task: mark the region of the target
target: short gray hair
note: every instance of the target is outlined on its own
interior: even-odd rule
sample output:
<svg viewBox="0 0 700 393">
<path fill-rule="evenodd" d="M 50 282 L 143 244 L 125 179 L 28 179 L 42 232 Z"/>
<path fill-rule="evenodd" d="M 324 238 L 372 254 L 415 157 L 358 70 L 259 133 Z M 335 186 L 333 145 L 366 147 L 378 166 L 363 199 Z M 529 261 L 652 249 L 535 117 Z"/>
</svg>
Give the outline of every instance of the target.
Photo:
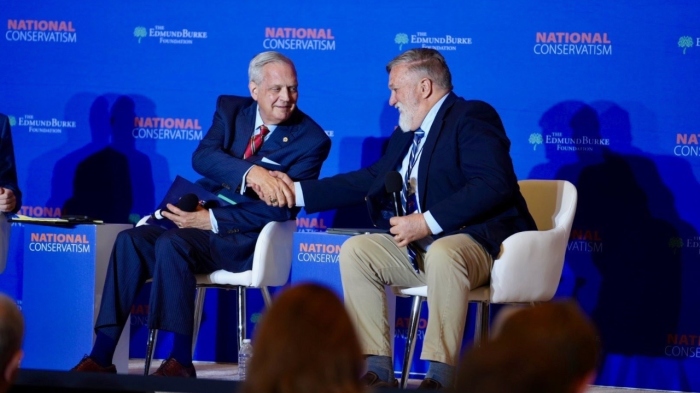
<svg viewBox="0 0 700 393">
<path fill-rule="evenodd" d="M 428 48 L 415 48 L 402 53 L 387 64 L 386 69 L 389 74 L 394 66 L 407 64 L 409 72 L 425 75 L 439 86 L 450 92 L 453 88 L 450 71 L 443 56 L 436 50 Z"/>
<path fill-rule="evenodd" d="M 24 331 L 24 318 L 13 300 L 6 295 L 0 294 L 0 369 L 3 373 L 8 364 L 16 352 L 21 349 L 22 342 Z"/>
<path fill-rule="evenodd" d="M 262 69 L 266 64 L 273 63 L 283 63 L 289 65 L 293 70 L 296 75 L 296 70 L 293 62 L 289 58 L 278 52 L 274 51 L 265 51 L 267 52 L 262 52 L 255 56 L 250 62 L 248 72 L 249 82 L 261 83 L 262 79 Z"/>
</svg>

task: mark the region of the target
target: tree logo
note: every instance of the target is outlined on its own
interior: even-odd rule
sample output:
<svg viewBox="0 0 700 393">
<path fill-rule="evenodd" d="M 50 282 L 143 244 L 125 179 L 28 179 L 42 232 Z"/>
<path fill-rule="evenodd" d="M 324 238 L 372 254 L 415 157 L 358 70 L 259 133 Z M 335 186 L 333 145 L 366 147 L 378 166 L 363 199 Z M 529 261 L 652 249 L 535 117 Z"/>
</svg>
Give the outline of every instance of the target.
<svg viewBox="0 0 700 393">
<path fill-rule="evenodd" d="M 13 116 L 8 116 L 10 126 L 13 127 L 16 125 L 16 118 Z"/>
<path fill-rule="evenodd" d="M 141 39 L 147 36 L 147 32 L 145 27 L 139 26 L 134 29 L 134 36 L 138 38 L 138 42 L 139 44 L 141 43 Z"/>
<path fill-rule="evenodd" d="M 677 251 L 683 247 L 683 239 L 679 237 L 673 237 L 669 239 L 668 246 L 673 250 L 673 254 L 676 255 Z"/>
<path fill-rule="evenodd" d="M 537 145 L 541 145 L 543 143 L 543 139 L 541 134 L 539 133 L 531 133 L 529 137 L 529 143 L 533 145 L 533 150 L 536 150 Z"/>
<path fill-rule="evenodd" d="M 399 50 L 402 50 L 402 46 L 405 44 L 408 44 L 408 35 L 404 33 L 397 33 L 395 37 L 394 42 L 399 45 Z"/>
<path fill-rule="evenodd" d="M 683 48 L 683 54 L 685 55 L 687 49 L 692 47 L 693 45 L 693 41 L 691 37 L 689 36 L 683 36 L 679 38 L 678 45 L 681 48 Z"/>
</svg>

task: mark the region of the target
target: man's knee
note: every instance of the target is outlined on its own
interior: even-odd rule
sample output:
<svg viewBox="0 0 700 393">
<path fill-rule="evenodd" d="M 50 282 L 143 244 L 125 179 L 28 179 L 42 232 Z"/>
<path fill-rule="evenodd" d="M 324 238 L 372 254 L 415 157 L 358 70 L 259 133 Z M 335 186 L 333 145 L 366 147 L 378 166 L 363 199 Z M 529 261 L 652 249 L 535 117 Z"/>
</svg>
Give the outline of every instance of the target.
<svg viewBox="0 0 700 393">
<path fill-rule="evenodd" d="M 464 244 L 460 242 L 455 242 L 455 239 L 449 239 L 441 238 L 432 243 L 425 257 L 425 265 L 426 271 L 439 272 L 437 271 L 454 273 L 457 271 L 463 271 L 469 262 L 465 260 L 466 256 L 462 249 Z"/>
<path fill-rule="evenodd" d="M 118 245 L 133 244 L 135 239 L 138 239 L 140 236 L 138 231 L 135 231 L 136 228 L 124 230 L 119 232 L 114 243 Z"/>
<path fill-rule="evenodd" d="M 156 252 L 157 253 L 160 251 L 170 251 L 182 243 L 183 241 L 182 237 L 178 234 L 176 230 L 169 230 L 160 235 L 156 240 L 155 244 Z"/>
<path fill-rule="evenodd" d="M 168 269 L 175 266 L 177 270 L 189 269 L 191 270 L 196 268 L 197 262 L 193 254 L 191 245 L 187 239 L 183 238 L 183 231 L 174 229 L 163 233 L 156 239 L 155 246 L 155 253 L 156 257 L 155 264 L 155 270 Z"/>
<path fill-rule="evenodd" d="M 342 256 L 352 252 L 354 253 L 357 249 L 361 249 L 360 245 L 363 240 L 361 235 L 353 236 L 349 238 L 342 244 L 340 254 Z"/>
<path fill-rule="evenodd" d="M 354 266 L 359 258 L 358 253 L 362 251 L 360 236 L 354 236 L 346 240 L 341 247 L 339 255 L 339 261 L 341 269 L 344 267 Z"/>
<path fill-rule="evenodd" d="M 377 261 L 378 255 L 380 255 L 381 243 L 381 239 L 374 237 L 376 235 L 358 235 L 350 238 L 344 242 L 341 248 L 339 256 L 339 262 L 341 273 L 343 277 L 353 274 L 358 274 L 362 275 L 366 273 L 367 268 L 374 265 Z"/>
<path fill-rule="evenodd" d="M 138 227 L 119 232 L 115 240 L 113 251 L 116 251 L 118 256 L 126 257 L 127 258 L 118 258 L 121 263 L 123 259 L 130 260 L 135 258 L 127 257 L 136 253 L 138 254 L 148 251 L 145 242 L 146 237 Z"/>
<path fill-rule="evenodd" d="M 461 259 L 461 255 L 455 247 L 453 242 L 442 239 L 438 239 L 430 245 L 430 247 L 426 255 L 426 259 L 434 259 L 439 261 Z"/>
<path fill-rule="evenodd" d="M 115 244 L 119 246 L 128 246 L 133 245 L 135 248 L 146 243 L 155 236 L 154 234 L 157 229 L 152 228 L 149 226 L 143 226 L 139 227 L 136 227 L 119 232 L 115 241 Z"/>
</svg>

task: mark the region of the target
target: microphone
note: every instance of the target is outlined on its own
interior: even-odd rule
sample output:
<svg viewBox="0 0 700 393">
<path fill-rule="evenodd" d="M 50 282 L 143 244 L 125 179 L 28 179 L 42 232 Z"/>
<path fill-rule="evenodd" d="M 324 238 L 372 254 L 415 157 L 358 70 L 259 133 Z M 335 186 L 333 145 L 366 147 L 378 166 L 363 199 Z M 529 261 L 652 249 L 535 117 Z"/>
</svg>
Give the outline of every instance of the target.
<svg viewBox="0 0 700 393">
<path fill-rule="evenodd" d="M 396 171 L 391 171 L 386 174 L 385 181 L 385 186 L 386 192 L 392 194 L 395 213 L 396 213 L 396 216 L 403 216 L 403 209 L 401 203 L 401 196 L 400 194 L 403 188 L 403 179 L 400 173 Z"/>
<path fill-rule="evenodd" d="M 199 198 L 193 193 L 189 193 L 182 196 L 174 205 L 180 209 L 186 212 L 194 212 L 199 204 Z M 158 220 L 167 219 L 161 214 L 163 211 L 171 213 L 167 208 L 157 209 L 152 215 L 154 219 Z"/>
</svg>

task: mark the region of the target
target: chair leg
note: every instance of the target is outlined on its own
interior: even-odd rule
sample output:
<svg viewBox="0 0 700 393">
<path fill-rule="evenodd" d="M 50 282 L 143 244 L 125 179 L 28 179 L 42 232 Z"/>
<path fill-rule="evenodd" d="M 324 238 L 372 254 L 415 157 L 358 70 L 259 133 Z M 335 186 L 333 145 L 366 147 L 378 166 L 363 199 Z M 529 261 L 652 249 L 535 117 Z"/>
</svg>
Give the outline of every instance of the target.
<svg viewBox="0 0 700 393">
<path fill-rule="evenodd" d="M 482 326 L 482 332 L 481 337 L 483 341 L 488 341 L 490 334 L 490 303 L 484 303 L 482 313 L 482 320 L 481 322 Z"/>
<path fill-rule="evenodd" d="M 260 287 L 264 301 L 265 307 L 266 309 L 270 307 L 271 303 L 271 295 L 270 295 L 268 287 Z"/>
<path fill-rule="evenodd" d="M 149 375 L 150 367 L 154 351 L 156 345 L 157 335 L 157 329 L 150 329 L 149 331 L 147 343 L 147 349 L 146 353 L 144 371 L 144 375 Z"/>
<path fill-rule="evenodd" d="M 206 292 L 206 288 L 197 287 L 196 292 L 195 302 L 194 317 L 193 334 L 192 347 L 192 354 L 193 358 L 198 338 L 198 333 L 200 329 L 201 324 L 201 320 L 203 312 L 203 306 L 205 298 Z"/>
<path fill-rule="evenodd" d="M 242 286 L 238 286 L 238 336 L 239 352 L 242 347 L 243 340 L 246 338 L 246 287 Z"/>
<path fill-rule="evenodd" d="M 405 350 L 401 375 L 400 388 L 405 389 L 407 385 L 408 377 L 410 371 L 410 367 L 415 348 L 415 337 L 417 332 L 421 308 L 424 298 L 420 296 L 414 296 L 412 305 L 411 314 L 405 347 Z"/>
<path fill-rule="evenodd" d="M 475 320 L 474 343 L 475 346 L 480 346 L 482 342 L 482 336 L 481 338 L 483 328 L 482 325 L 483 303 L 478 301 L 477 306 Z"/>
<path fill-rule="evenodd" d="M 477 305 L 477 313 L 475 323 L 476 323 L 474 341 L 477 346 L 479 346 L 487 341 L 489 336 L 490 304 L 487 302 L 478 302 Z"/>
</svg>

